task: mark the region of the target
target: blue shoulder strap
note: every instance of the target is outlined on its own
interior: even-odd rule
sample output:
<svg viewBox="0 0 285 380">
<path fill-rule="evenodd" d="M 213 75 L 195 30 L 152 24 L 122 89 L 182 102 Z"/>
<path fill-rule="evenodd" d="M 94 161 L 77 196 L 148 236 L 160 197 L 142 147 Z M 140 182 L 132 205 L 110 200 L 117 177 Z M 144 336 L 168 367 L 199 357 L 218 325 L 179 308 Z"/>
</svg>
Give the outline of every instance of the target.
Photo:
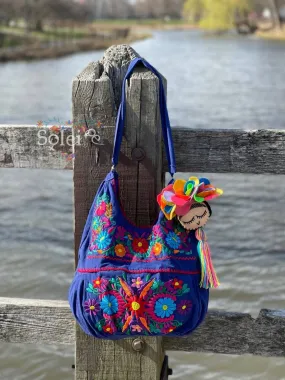
<svg viewBox="0 0 285 380">
<path fill-rule="evenodd" d="M 158 77 L 159 81 L 159 101 L 160 107 L 161 121 L 163 136 L 168 163 L 169 171 L 172 177 L 176 171 L 176 167 L 174 150 L 171 130 L 169 117 L 167 109 L 166 98 L 162 78 L 159 72 L 151 65 L 147 61 L 142 58 L 136 58 L 131 61 L 127 72 L 124 78 L 122 88 L 122 94 L 121 103 L 118 111 L 116 123 L 116 128 L 114 142 L 114 147 L 113 154 L 112 163 L 114 167 L 118 164 L 118 160 L 121 146 L 126 115 L 126 82 L 130 77 L 134 68 L 138 63 L 142 63 L 145 67 L 151 71 Z"/>
</svg>

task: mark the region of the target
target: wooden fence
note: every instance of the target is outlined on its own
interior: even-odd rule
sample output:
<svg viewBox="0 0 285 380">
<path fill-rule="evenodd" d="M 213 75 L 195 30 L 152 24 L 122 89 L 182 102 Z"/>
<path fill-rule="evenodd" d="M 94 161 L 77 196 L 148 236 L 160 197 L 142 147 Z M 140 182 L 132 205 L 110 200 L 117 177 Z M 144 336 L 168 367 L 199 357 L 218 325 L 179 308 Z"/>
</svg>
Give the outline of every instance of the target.
<svg viewBox="0 0 285 380">
<path fill-rule="evenodd" d="M 210 352 L 229 354 L 250 354 L 268 356 L 285 356 L 285 310 L 261 310 L 258 318 L 254 319 L 249 314 L 210 310 L 204 323 L 190 336 L 178 338 L 157 338 L 127 339 L 115 342 L 98 340 L 85 335 L 79 328 L 74 329 L 74 322 L 66 301 L 55 301 L 0 298 L 0 341 L 23 343 L 76 344 L 76 380 L 151 380 L 168 379 L 167 368 L 164 364 L 166 350 Z M 68 125 L 61 129 L 39 125 L 35 126 L 0 126 L 0 168 L 74 169 L 75 226 L 75 263 L 80 238 L 89 209 L 97 187 L 110 169 L 110 162 L 116 113 L 120 99 L 121 83 L 129 62 L 138 54 L 128 46 L 123 45 L 109 48 L 100 62 L 91 63 L 73 82 L 73 129 Z M 131 220 L 138 224 L 148 224 L 152 222 L 157 212 L 155 196 L 160 190 L 167 167 L 162 151 L 162 144 L 158 106 L 158 82 L 155 76 L 143 68 L 136 68 L 127 86 L 127 121 L 119 168 L 122 203 Z M 246 173 L 260 173 L 285 174 L 285 131 L 269 130 L 197 130 L 182 128 L 173 128 L 173 135 L 177 158 L 177 168 L 179 172 Z M 92 136 L 86 136 L 85 128 L 94 130 Z"/>
</svg>

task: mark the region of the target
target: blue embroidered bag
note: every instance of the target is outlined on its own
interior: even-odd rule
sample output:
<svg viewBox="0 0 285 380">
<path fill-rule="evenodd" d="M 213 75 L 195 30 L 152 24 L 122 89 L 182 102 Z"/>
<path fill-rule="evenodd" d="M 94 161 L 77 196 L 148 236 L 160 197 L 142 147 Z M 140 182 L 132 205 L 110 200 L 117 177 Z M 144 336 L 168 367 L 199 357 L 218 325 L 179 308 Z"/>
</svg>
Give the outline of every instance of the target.
<svg viewBox="0 0 285 380">
<path fill-rule="evenodd" d="M 116 339 L 140 335 L 159 336 L 163 335 L 178 336 L 188 334 L 198 327 L 207 313 L 209 294 L 209 287 L 219 285 L 212 266 L 209 250 L 203 230 L 198 226 L 212 214 L 206 201 L 219 193 L 206 179 L 191 178 L 187 181 L 180 180 L 172 181 L 157 198 L 161 209 L 157 222 L 151 228 L 142 228 L 136 227 L 126 219 L 120 205 L 118 175 L 115 170 L 118 160 L 123 133 L 126 103 L 125 94 L 125 83 L 138 63 L 142 64 L 159 78 L 159 94 L 162 128 L 170 174 L 175 174 L 175 158 L 162 78 L 155 68 L 142 58 L 136 58 L 131 62 L 123 83 L 121 104 L 117 116 L 112 169 L 100 186 L 90 210 L 83 234 L 79 250 L 79 260 L 77 270 L 69 291 L 69 303 L 75 318 L 85 333 L 99 338 Z M 186 220 L 191 213 L 191 220 Z"/>
</svg>

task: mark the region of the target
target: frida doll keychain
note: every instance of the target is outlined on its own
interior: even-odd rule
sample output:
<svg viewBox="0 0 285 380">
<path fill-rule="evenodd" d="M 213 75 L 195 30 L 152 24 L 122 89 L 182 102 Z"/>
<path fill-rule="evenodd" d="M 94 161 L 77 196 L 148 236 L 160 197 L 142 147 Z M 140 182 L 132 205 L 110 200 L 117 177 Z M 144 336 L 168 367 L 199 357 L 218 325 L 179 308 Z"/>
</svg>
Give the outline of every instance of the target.
<svg viewBox="0 0 285 380">
<path fill-rule="evenodd" d="M 212 263 L 210 250 L 205 233 L 203 229 L 212 214 L 212 211 L 208 201 L 218 197 L 223 194 L 222 190 L 213 186 L 207 178 L 190 177 L 188 181 L 184 180 L 178 179 L 164 188 L 157 198 L 160 207 L 166 218 L 169 220 L 176 218 L 186 231 L 192 234 L 194 233 L 197 240 L 197 248 L 201 264 L 201 279 L 200 286 L 205 288 L 218 287 L 219 281 Z"/>
</svg>

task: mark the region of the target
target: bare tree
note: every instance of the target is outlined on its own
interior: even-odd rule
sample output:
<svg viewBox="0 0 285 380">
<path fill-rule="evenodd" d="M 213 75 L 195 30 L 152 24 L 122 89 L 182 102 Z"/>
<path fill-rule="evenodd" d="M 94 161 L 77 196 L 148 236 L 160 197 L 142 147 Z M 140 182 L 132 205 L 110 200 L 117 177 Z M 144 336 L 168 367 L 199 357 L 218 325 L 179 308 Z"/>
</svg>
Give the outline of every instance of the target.
<svg viewBox="0 0 285 380">
<path fill-rule="evenodd" d="M 137 17 L 148 17 L 163 18 L 167 16 L 175 18 L 181 17 L 184 0 L 137 0 L 134 6 L 135 8 L 135 13 Z"/>
<path fill-rule="evenodd" d="M 48 20 L 78 20 L 82 21 L 88 18 L 90 14 L 90 12 L 88 4 L 84 4 L 73 2 L 75 1 L 70 2 L 69 0 L 16 0 L 21 2 L 22 13 L 26 21 L 27 29 L 32 30 L 42 31 L 44 22 Z"/>
<path fill-rule="evenodd" d="M 0 20 L 3 22 L 8 26 L 11 20 L 13 20 L 19 16 L 18 8 L 19 6 L 18 1 L 8 0 L 1 0 L 0 3 Z"/>
</svg>

